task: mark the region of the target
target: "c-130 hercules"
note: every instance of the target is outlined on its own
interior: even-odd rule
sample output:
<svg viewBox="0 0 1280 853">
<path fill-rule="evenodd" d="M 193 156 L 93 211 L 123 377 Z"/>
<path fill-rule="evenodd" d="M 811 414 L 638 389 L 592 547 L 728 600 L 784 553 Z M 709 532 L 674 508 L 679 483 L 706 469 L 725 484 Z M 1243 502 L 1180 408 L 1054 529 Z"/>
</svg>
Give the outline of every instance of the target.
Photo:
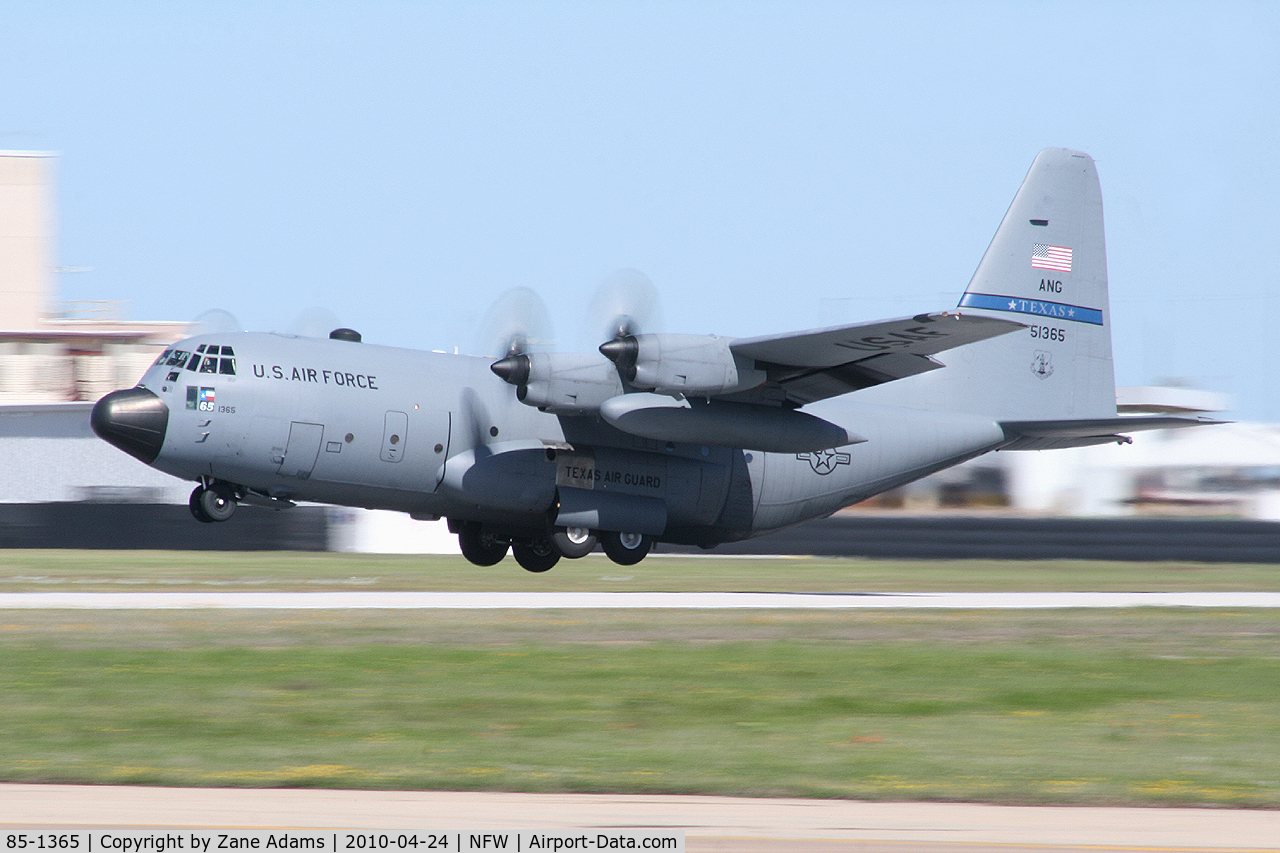
<svg viewBox="0 0 1280 853">
<path fill-rule="evenodd" d="M 657 540 L 711 547 L 810 520 L 992 450 L 1047 450 L 1129 440 L 1124 432 L 1206 423 L 1179 417 L 1117 417 L 1112 363 L 1102 205 L 1094 161 L 1082 152 L 1047 148 L 1037 156 L 956 309 L 891 320 L 751 338 L 645 333 L 618 317 L 617 334 L 590 354 L 514 351 L 499 360 L 370 345 L 345 328 L 326 339 L 244 332 L 197 335 L 167 349 L 134 388 L 108 393 L 92 409 L 92 427 L 101 438 L 161 471 L 199 483 L 189 500 L 193 515 L 202 522 L 226 521 L 241 502 L 284 509 L 302 501 L 403 511 L 419 519 L 447 518 L 468 561 L 496 565 L 511 550 L 521 567 L 536 573 L 600 547 L 618 564 L 638 563 Z"/>
</svg>

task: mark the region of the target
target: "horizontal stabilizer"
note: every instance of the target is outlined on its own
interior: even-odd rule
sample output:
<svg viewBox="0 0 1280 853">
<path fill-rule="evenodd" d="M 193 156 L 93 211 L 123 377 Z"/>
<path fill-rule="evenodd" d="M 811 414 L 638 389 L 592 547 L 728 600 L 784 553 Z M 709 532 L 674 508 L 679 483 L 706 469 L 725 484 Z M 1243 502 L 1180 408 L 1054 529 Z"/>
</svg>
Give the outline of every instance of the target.
<svg viewBox="0 0 1280 853">
<path fill-rule="evenodd" d="M 1214 419 L 1170 416 L 1138 416 L 1092 419 L 1029 421 L 1010 421 L 999 423 L 1010 442 L 1001 450 L 1038 450 L 1077 447 L 1108 443 L 1127 443 L 1131 441 L 1125 433 L 1136 431 L 1180 428 L 1224 423 Z"/>
</svg>

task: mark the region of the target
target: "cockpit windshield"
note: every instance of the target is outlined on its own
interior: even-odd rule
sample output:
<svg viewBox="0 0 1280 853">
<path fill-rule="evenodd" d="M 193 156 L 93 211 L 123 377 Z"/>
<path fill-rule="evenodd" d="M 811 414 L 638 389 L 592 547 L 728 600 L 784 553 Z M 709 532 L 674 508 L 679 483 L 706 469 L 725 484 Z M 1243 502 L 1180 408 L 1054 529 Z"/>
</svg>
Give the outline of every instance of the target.
<svg viewBox="0 0 1280 853">
<path fill-rule="evenodd" d="M 190 357 L 190 353 L 180 350 L 176 350 L 171 353 L 169 358 L 166 362 L 168 366 L 181 368 L 185 367 Z"/>
<path fill-rule="evenodd" d="M 164 365 L 179 369 L 185 369 L 205 374 L 236 375 L 234 352 L 232 346 L 200 344 L 194 353 L 176 349 L 165 350 L 156 361 L 156 365 Z"/>
</svg>

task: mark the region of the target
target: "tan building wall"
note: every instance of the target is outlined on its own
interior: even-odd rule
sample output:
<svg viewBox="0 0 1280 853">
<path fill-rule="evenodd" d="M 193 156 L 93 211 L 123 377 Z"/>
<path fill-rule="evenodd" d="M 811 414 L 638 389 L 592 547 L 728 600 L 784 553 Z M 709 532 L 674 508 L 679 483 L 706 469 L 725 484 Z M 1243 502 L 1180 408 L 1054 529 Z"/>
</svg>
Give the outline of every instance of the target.
<svg viewBox="0 0 1280 853">
<path fill-rule="evenodd" d="M 51 188 L 53 157 L 41 152 L 0 152 L 0 311 L 0 326 L 7 330 L 29 330 L 39 327 L 52 276 L 52 193 Z"/>
</svg>

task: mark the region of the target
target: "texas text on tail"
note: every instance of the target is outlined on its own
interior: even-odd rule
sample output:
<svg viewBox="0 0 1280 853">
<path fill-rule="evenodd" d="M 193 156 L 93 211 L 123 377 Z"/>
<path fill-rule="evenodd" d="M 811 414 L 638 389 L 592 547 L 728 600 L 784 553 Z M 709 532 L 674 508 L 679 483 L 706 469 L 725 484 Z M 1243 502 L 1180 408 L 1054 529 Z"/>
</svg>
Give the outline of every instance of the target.
<svg viewBox="0 0 1280 853">
<path fill-rule="evenodd" d="M 324 339 L 241 332 L 194 336 L 165 351 L 136 387 L 107 394 L 93 409 L 92 425 L 100 437 L 159 470 L 197 482 L 190 510 L 202 522 L 226 521 L 240 502 L 284 509 L 302 501 L 396 510 L 424 519 L 446 517 L 468 560 L 483 566 L 499 562 L 510 548 L 521 566 L 535 572 L 601 547 L 610 558 L 625 565 L 641 560 L 656 540 L 712 547 L 811 519 L 989 451 L 1051 449 L 1125 440 L 1125 432 L 1202 423 L 1178 417 L 1117 418 L 1111 351 L 1102 204 L 1094 162 L 1084 153 L 1052 148 L 1039 153 L 956 309 L 892 320 L 752 338 L 639 333 L 624 326 L 596 354 L 513 352 L 500 360 L 375 346 L 345 328 Z"/>
</svg>

